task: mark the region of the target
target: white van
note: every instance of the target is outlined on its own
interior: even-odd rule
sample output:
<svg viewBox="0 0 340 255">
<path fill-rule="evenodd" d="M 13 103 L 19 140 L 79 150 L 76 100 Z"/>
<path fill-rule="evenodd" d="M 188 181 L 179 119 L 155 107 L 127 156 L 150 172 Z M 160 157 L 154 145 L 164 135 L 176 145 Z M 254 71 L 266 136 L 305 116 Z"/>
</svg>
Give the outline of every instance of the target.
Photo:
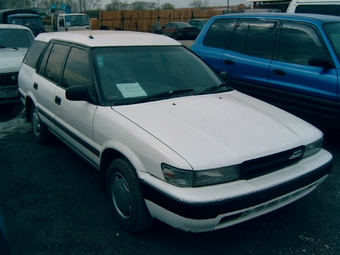
<svg viewBox="0 0 340 255">
<path fill-rule="evenodd" d="M 289 5 L 287 11 L 287 13 L 309 13 L 320 14 L 331 15 L 340 16 L 340 1 L 338 0 L 292 0 Z"/>
</svg>

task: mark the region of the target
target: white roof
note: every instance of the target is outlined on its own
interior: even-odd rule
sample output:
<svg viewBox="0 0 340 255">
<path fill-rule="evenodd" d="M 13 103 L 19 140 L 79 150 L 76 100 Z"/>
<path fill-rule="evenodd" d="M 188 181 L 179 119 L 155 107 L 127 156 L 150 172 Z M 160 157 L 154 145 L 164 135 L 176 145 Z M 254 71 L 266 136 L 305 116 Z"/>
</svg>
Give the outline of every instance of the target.
<svg viewBox="0 0 340 255">
<path fill-rule="evenodd" d="M 26 27 L 21 25 L 9 24 L 0 24 L 0 29 L 22 29 L 31 31 L 30 30 L 30 29 Z"/>
<path fill-rule="evenodd" d="M 92 47 L 111 46 L 142 46 L 173 45 L 181 45 L 179 42 L 167 36 L 149 33 L 139 32 L 126 31 L 112 30 L 82 30 L 80 31 L 54 32 L 48 33 L 42 33 L 37 36 L 35 40 L 43 41 L 47 42 L 54 39 L 55 40 L 70 42 L 84 45 Z"/>
</svg>

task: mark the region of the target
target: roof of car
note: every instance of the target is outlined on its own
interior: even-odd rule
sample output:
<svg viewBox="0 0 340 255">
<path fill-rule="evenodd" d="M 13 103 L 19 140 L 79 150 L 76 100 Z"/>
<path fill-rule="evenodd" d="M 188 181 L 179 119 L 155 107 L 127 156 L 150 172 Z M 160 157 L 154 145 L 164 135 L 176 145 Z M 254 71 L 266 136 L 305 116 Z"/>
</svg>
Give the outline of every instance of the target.
<svg viewBox="0 0 340 255">
<path fill-rule="evenodd" d="M 22 29 L 31 31 L 30 30 L 30 29 L 26 27 L 21 25 L 9 24 L 0 24 L 0 29 Z"/>
<path fill-rule="evenodd" d="M 114 46 L 148 46 L 181 45 L 180 43 L 173 39 L 167 36 L 149 33 L 139 32 L 126 31 L 110 30 L 83 30 L 81 31 L 55 32 L 47 33 L 42 33 L 37 36 L 35 40 L 43 41 L 47 42 L 51 40 L 55 40 L 68 42 L 85 45 L 91 47 Z"/>
<path fill-rule="evenodd" d="M 247 13 L 231 14 L 227 14 L 216 16 L 214 17 L 223 17 L 221 16 L 228 18 L 267 18 L 284 19 L 299 20 L 304 21 L 308 21 L 310 22 L 314 20 L 316 21 L 317 20 L 321 22 L 340 22 L 340 17 L 331 15 L 312 14 L 306 13 L 277 13 L 269 12 L 271 13 L 264 12 L 262 13 Z"/>
</svg>

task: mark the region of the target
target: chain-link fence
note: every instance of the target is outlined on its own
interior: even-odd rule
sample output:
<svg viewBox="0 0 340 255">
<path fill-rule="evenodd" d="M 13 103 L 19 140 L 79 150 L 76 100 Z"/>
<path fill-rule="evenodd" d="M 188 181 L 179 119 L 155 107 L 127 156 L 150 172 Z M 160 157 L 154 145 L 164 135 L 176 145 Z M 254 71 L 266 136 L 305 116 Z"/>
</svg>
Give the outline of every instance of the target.
<svg viewBox="0 0 340 255">
<path fill-rule="evenodd" d="M 18 73 L 22 62 L 25 55 L 27 51 L 34 39 L 32 32 L 27 28 L 23 26 L 6 24 L 0 24 L 0 104 L 7 103 L 12 103 L 19 102 L 18 81 Z"/>
</svg>

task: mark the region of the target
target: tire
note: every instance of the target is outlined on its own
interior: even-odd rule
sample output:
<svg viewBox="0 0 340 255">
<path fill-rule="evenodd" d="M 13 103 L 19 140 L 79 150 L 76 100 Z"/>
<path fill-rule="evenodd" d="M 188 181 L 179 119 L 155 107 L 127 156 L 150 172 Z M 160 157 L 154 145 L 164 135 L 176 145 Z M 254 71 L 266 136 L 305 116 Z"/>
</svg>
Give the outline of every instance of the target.
<svg viewBox="0 0 340 255">
<path fill-rule="evenodd" d="M 178 38 L 178 34 L 179 33 L 175 32 L 172 34 L 172 38 L 176 40 L 178 40 L 179 36 Z"/>
<path fill-rule="evenodd" d="M 108 194 L 112 203 L 113 211 L 118 225 L 127 232 L 135 233 L 145 231 L 151 226 L 154 221 L 147 208 L 141 191 L 137 174 L 132 165 L 123 157 L 112 162 L 109 167 L 107 177 L 107 188 Z"/>
<path fill-rule="evenodd" d="M 52 139 L 52 135 L 47 128 L 47 127 L 41 120 L 39 116 L 38 110 L 34 104 L 32 104 L 31 111 L 31 121 L 33 133 L 35 138 L 37 142 L 41 144 L 45 144 L 50 143 Z"/>
</svg>

